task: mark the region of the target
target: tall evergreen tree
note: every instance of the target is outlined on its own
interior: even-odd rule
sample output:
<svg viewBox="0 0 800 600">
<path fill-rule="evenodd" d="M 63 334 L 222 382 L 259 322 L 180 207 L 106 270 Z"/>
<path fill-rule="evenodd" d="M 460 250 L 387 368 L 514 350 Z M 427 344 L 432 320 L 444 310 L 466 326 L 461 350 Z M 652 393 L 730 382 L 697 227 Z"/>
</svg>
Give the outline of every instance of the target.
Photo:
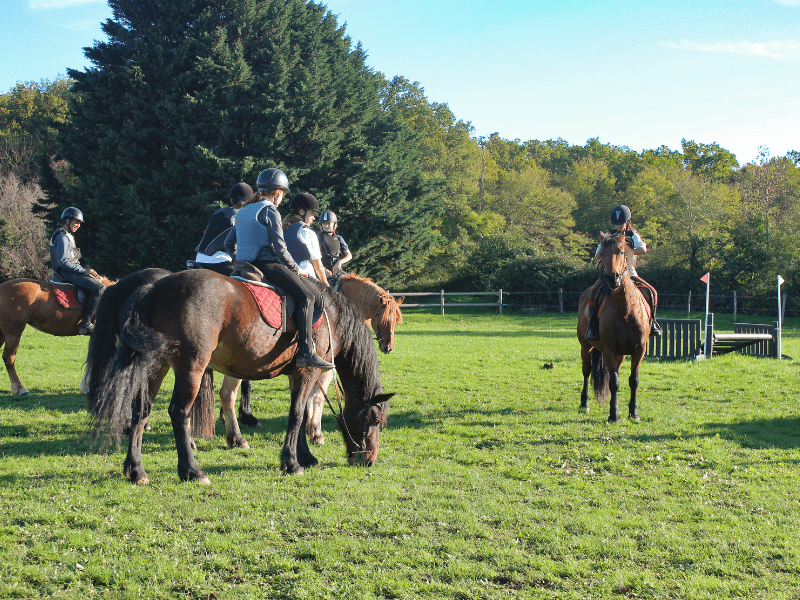
<svg viewBox="0 0 800 600">
<path fill-rule="evenodd" d="M 417 140 L 399 122 L 388 119 L 380 110 L 377 76 L 365 65 L 365 53 L 346 36 L 334 17 L 322 4 L 295 0 L 109 0 L 114 14 L 102 27 L 109 39 L 84 50 L 94 66 L 84 71 L 68 71 L 75 82 L 70 125 L 64 130 L 62 153 L 72 166 L 75 182 L 67 191 L 70 202 L 83 208 L 89 226 L 82 244 L 97 269 L 116 276 L 147 265 L 179 269 L 191 254 L 210 213 L 237 180 L 254 183 L 260 170 L 277 165 L 288 173 L 294 191 L 311 191 L 325 206 L 342 212 L 343 228 L 352 242 L 356 265 L 372 276 L 391 269 L 399 280 L 413 272 L 435 240 L 426 224 L 436 202 L 422 180 Z"/>
</svg>

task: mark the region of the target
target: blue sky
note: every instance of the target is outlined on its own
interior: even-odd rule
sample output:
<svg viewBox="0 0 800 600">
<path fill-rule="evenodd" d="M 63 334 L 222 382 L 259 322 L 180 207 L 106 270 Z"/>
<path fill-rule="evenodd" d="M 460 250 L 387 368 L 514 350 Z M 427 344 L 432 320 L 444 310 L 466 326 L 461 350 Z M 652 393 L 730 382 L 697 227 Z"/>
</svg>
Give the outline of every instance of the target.
<svg viewBox="0 0 800 600">
<path fill-rule="evenodd" d="M 390 77 L 400 75 L 422 84 L 430 101 L 447 103 L 456 116 L 472 123 L 478 136 L 496 132 L 506 139 L 545 139 L 561 137 L 572 144 L 583 144 L 590 138 L 640 151 L 664 145 L 679 151 L 681 138 L 707 143 L 715 142 L 736 154 L 741 164 L 756 159 L 760 145 L 779 156 L 800 146 L 800 0 L 492 0 L 329 0 L 326 4 L 347 26 L 346 32 L 368 52 L 368 65 Z M 88 65 L 81 49 L 104 37 L 98 24 L 112 14 L 104 0 L 4 0 L 0 13 L 0 91 L 7 92 L 18 81 L 52 79 L 68 67 L 81 69 Z"/>
</svg>

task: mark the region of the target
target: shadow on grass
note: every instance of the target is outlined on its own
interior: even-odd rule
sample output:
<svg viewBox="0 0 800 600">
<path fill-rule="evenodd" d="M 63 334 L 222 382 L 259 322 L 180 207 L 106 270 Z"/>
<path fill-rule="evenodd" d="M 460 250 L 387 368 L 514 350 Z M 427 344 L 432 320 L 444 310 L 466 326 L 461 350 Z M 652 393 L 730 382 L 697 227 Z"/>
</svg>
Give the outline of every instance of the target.
<svg viewBox="0 0 800 600">
<path fill-rule="evenodd" d="M 781 449 L 789 449 L 800 448 L 800 417 L 794 416 L 768 419 L 760 419 L 730 423 L 706 423 L 702 425 L 712 436 L 717 434 L 721 437 L 738 443 L 747 448 L 762 449 L 774 448 Z"/>
<path fill-rule="evenodd" d="M 26 396 L 14 396 L 9 393 L 0 393 L 0 409 L 9 409 L 27 411 L 32 411 L 44 409 L 58 411 L 65 414 L 71 414 L 81 412 L 85 412 L 87 403 L 85 398 L 82 394 L 76 393 L 56 394 L 44 393 L 37 389 L 31 389 L 31 394 Z"/>
<path fill-rule="evenodd" d="M 400 328 L 396 332 L 396 337 L 435 337 L 439 336 L 458 337 L 484 337 L 507 338 L 532 338 L 536 337 L 557 338 L 575 338 L 577 346 L 577 340 L 575 331 L 526 330 L 512 331 L 493 331 L 489 330 L 479 331 L 430 330 L 426 331 L 404 331 Z"/>
</svg>

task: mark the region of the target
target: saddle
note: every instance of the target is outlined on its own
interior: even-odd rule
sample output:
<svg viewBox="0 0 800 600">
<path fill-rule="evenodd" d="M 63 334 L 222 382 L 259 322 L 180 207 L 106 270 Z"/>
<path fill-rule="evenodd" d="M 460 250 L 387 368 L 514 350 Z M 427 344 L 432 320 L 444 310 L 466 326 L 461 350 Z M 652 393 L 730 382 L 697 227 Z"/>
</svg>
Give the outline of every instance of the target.
<svg viewBox="0 0 800 600">
<path fill-rule="evenodd" d="M 259 307 L 263 318 L 268 325 L 283 332 L 290 332 L 297 331 L 296 325 L 289 316 L 295 313 L 296 304 L 293 297 L 277 286 L 263 281 L 263 273 L 252 264 L 242 261 L 236 261 L 231 278 L 241 281 L 251 293 Z M 322 312 L 314 310 L 313 319 L 313 329 L 316 330 L 322 323 Z"/>
<path fill-rule="evenodd" d="M 67 281 L 55 273 L 51 273 L 50 283 L 54 290 L 57 302 L 64 308 L 75 310 L 83 310 L 88 294 L 86 291 Z"/>
<path fill-rule="evenodd" d="M 654 310 L 658 302 L 658 295 L 656 290 L 642 279 L 637 277 L 636 279 L 632 278 L 632 282 L 639 292 L 647 310 L 648 316 L 648 320 L 652 315 Z M 605 286 L 600 286 L 597 291 L 595 297 L 595 304 L 598 316 L 604 308 L 607 295 L 605 292 Z"/>
</svg>

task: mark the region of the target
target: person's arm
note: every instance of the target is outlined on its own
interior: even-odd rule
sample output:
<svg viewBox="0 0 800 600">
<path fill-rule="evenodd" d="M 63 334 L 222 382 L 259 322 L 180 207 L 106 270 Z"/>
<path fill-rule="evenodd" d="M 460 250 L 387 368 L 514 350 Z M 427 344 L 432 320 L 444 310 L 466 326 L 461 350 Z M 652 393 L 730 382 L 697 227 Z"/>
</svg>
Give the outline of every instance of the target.
<svg viewBox="0 0 800 600">
<path fill-rule="evenodd" d="M 632 235 L 631 239 L 633 243 L 633 254 L 638 256 L 646 254 L 647 250 L 647 246 L 637 231 L 631 228 Z"/>
<path fill-rule="evenodd" d="M 273 249 L 276 255 L 282 263 L 294 273 L 299 275 L 300 271 L 299 267 L 292 257 L 287 248 L 283 235 L 283 230 L 279 210 L 273 205 L 267 205 L 257 214 L 257 220 L 268 228 Z"/>
<path fill-rule="evenodd" d="M 225 252 L 235 260 L 236 244 L 236 229 L 235 224 L 230 230 L 224 242 L 224 248 Z"/>
<path fill-rule="evenodd" d="M 343 265 L 351 260 L 352 260 L 353 256 L 348 246 L 343 238 L 339 235 L 340 248 L 345 254 L 338 259 L 336 266 L 341 269 Z"/>
<path fill-rule="evenodd" d="M 321 259 L 312 259 L 311 262 L 317 277 L 320 281 L 326 285 L 328 284 L 327 276 L 323 265 Z"/>
</svg>

